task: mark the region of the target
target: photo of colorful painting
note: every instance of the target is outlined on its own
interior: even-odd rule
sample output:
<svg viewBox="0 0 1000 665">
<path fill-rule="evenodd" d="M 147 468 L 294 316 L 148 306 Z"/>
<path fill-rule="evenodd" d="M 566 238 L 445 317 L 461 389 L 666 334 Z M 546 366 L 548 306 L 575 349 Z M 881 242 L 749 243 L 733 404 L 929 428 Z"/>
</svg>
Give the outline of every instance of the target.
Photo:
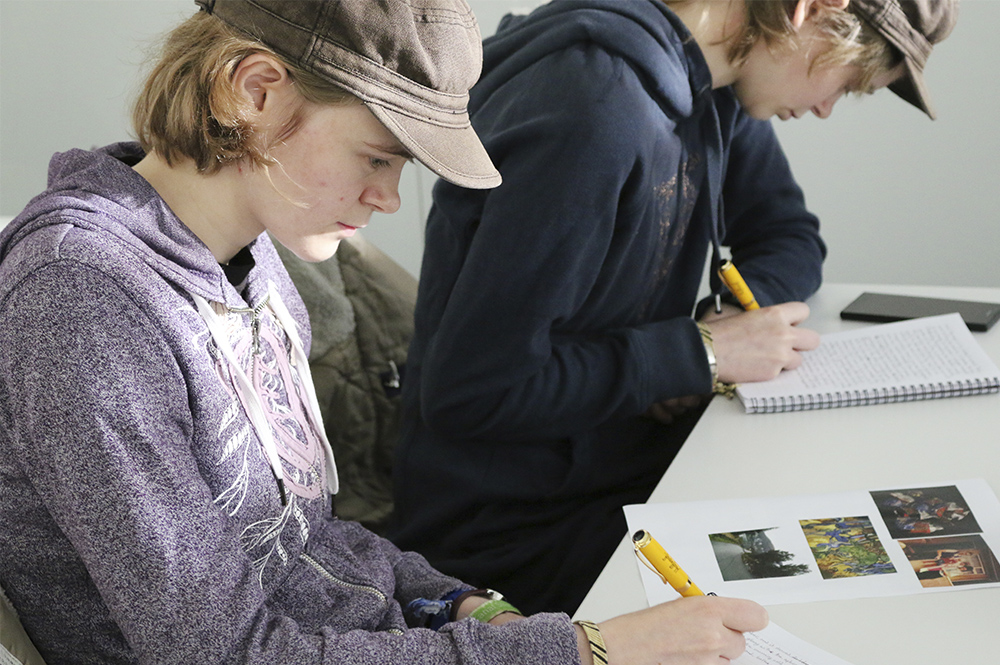
<svg viewBox="0 0 1000 665">
<path fill-rule="evenodd" d="M 980 535 L 900 540 L 899 542 L 922 586 L 926 588 L 957 586 L 1000 582 L 1000 564 L 994 554 Z"/>
<path fill-rule="evenodd" d="M 896 573 L 895 568 L 867 516 L 834 518 L 799 520 L 799 522 L 824 579 L 856 577 Z"/>
<path fill-rule="evenodd" d="M 784 549 L 777 543 L 779 530 L 772 528 L 735 532 L 714 533 L 709 536 L 719 569 L 725 581 L 796 576 L 810 572 L 809 565 L 794 562 L 794 554 Z"/>
<path fill-rule="evenodd" d="M 870 492 L 893 539 L 927 536 L 944 536 L 980 532 L 981 528 L 963 496 L 956 486 L 943 486 Z"/>
</svg>

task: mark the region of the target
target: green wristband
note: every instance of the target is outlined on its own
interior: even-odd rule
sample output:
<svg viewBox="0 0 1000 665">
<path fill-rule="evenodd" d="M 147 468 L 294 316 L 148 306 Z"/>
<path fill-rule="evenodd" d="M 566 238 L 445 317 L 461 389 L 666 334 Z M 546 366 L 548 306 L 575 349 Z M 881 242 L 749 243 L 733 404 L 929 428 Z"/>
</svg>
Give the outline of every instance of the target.
<svg viewBox="0 0 1000 665">
<path fill-rule="evenodd" d="M 519 615 L 522 614 L 518 609 L 505 600 L 490 600 L 481 605 L 471 612 L 468 616 L 481 622 L 487 623 L 500 614 L 506 612 L 512 612 Z"/>
</svg>

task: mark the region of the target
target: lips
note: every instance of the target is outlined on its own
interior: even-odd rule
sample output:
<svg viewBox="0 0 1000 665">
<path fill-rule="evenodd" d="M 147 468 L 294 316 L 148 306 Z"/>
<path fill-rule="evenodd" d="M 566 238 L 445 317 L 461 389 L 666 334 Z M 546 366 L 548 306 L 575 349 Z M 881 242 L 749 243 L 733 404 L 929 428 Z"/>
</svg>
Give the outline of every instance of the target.
<svg viewBox="0 0 1000 665">
<path fill-rule="evenodd" d="M 363 228 L 363 226 L 353 226 L 346 224 L 342 222 L 337 222 L 337 226 L 343 231 L 349 234 L 353 235 L 359 229 Z"/>
</svg>

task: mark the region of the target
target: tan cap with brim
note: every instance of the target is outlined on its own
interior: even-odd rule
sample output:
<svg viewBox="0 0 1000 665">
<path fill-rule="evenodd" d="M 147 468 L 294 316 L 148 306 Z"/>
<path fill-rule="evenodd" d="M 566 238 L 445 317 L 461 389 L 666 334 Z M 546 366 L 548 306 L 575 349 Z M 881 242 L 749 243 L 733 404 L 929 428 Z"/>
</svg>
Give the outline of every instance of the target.
<svg viewBox="0 0 1000 665">
<path fill-rule="evenodd" d="M 957 20 L 958 12 L 958 0 L 850 0 L 850 7 L 881 34 L 903 57 L 906 75 L 888 86 L 898 96 L 922 110 L 933 119 L 935 115 L 924 80 L 923 73 L 933 45 L 945 39 L 951 32 Z"/>
<path fill-rule="evenodd" d="M 468 113 L 468 92 L 482 72 L 482 39 L 474 13 L 463 0 L 195 0 L 200 6 L 228 24 L 256 38 L 293 64 L 331 81 L 361 99 L 413 156 L 442 178 L 463 187 L 481 189 L 496 187 L 502 180 L 471 125 Z"/>
</svg>

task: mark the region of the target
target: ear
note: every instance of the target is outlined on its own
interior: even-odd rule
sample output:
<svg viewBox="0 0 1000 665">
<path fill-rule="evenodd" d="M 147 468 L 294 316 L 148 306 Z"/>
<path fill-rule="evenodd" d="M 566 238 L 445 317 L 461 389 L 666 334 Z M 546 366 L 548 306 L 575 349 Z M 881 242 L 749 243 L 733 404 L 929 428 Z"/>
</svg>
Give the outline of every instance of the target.
<svg viewBox="0 0 1000 665">
<path fill-rule="evenodd" d="M 807 19 L 811 18 L 817 14 L 822 8 L 845 10 L 848 5 L 850 0 L 798 0 L 794 9 L 791 20 L 795 29 L 800 29 Z"/>
<path fill-rule="evenodd" d="M 259 112 L 263 112 L 267 106 L 276 106 L 291 89 L 291 80 L 284 65 L 272 56 L 262 53 L 253 53 L 242 60 L 237 66 L 233 75 L 233 89 Z"/>
</svg>

